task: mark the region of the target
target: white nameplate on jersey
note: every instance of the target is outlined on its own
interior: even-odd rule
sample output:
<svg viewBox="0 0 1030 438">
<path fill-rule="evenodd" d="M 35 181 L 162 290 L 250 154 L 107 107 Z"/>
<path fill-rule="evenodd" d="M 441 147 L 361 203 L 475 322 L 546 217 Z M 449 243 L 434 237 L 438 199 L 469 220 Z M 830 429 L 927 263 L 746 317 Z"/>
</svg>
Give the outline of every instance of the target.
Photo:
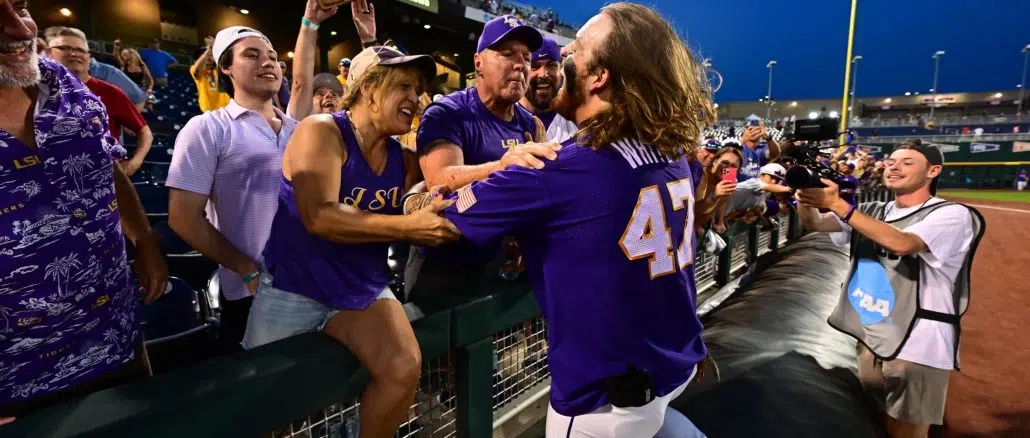
<svg viewBox="0 0 1030 438">
<path fill-rule="evenodd" d="M 633 169 L 646 164 L 669 163 L 673 161 L 653 147 L 646 146 L 642 143 L 636 140 L 630 140 L 624 139 L 611 143 L 611 147 L 623 156 Z"/>
</svg>

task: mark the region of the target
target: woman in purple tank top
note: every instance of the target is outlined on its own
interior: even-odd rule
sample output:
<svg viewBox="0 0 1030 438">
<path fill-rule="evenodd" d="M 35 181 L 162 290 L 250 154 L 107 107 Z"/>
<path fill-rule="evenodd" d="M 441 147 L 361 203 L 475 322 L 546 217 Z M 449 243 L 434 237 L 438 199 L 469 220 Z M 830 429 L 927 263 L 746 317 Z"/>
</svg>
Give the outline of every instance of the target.
<svg viewBox="0 0 1030 438">
<path fill-rule="evenodd" d="M 392 436 L 406 416 L 417 390 L 421 367 L 419 347 L 405 312 L 388 286 L 387 255 L 389 242 L 398 241 L 434 246 L 460 237 L 456 227 L 437 213 L 454 201 L 435 200 L 429 209 L 402 216 L 402 196 L 422 178 L 416 158 L 391 137 L 407 133 L 418 110 L 420 94 L 437 70 L 430 56 L 407 56 L 389 47 L 369 47 L 354 58 L 347 83 L 351 85 L 342 102 L 343 112 L 310 116 L 297 127 L 285 151 L 278 207 L 264 252 L 264 268 L 242 345 L 248 349 L 306 332 L 320 330 L 347 346 L 370 371 L 373 379 L 362 396 L 360 412 L 362 436 Z"/>
</svg>

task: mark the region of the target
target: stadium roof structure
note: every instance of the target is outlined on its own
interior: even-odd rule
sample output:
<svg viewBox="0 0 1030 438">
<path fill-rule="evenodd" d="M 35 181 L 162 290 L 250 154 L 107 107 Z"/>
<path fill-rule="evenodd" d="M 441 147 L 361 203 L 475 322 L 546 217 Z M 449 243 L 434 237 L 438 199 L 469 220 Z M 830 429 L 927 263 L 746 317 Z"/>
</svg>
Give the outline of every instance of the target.
<svg viewBox="0 0 1030 438">
<path fill-rule="evenodd" d="M 976 108 L 998 106 L 1016 106 L 1019 96 L 1019 89 L 990 92 L 942 93 L 936 95 L 937 108 L 946 108 L 957 107 Z M 851 105 L 852 110 L 858 114 L 889 110 L 928 109 L 935 96 L 931 93 L 910 94 L 906 95 L 882 96 L 859 96 Z M 790 100 L 773 100 L 772 118 L 779 118 L 793 116 L 800 118 L 808 117 L 810 113 L 823 111 L 828 112 L 841 110 L 841 98 L 830 99 Z M 744 118 L 751 114 L 765 114 L 766 106 L 764 100 L 757 99 L 752 101 L 719 102 L 718 112 L 721 119 L 735 119 Z M 1030 98 L 1030 93 L 1025 97 Z"/>
</svg>

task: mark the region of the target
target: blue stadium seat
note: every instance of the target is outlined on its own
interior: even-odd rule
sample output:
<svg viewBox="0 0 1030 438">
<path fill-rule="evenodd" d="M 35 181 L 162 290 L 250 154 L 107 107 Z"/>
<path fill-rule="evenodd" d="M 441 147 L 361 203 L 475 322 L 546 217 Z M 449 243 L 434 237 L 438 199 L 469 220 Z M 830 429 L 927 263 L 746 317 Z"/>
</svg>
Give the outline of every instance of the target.
<svg viewBox="0 0 1030 438">
<path fill-rule="evenodd" d="M 162 220 L 168 216 L 168 188 L 162 185 L 153 185 L 147 184 L 143 185 L 137 184 L 136 188 L 145 212 L 154 222 L 154 218 L 159 218 Z"/>
<path fill-rule="evenodd" d="M 181 279 L 174 277 L 170 277 L 166 294 L 153 303 L 142 308 L 143 331 L 146 346 L 157 345 L 205 331 L 210 328 L 210 323 L 201 316 L 197 292 Z"/>
</svg>

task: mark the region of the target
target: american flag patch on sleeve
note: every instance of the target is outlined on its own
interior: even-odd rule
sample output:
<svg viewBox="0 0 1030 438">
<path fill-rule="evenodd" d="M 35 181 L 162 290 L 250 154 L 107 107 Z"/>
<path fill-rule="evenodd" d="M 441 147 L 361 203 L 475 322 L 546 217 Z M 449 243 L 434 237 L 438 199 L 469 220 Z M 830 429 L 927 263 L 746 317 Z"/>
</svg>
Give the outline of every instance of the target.
<svg viewBox="0 0 1030 438">
<path fill-rule="evenodd" d="M 458 213 L 463 213 L 473 206 L 477 201 L 477 200 L 471 187 L 471 183 L 459 189 L 457 193 L 458 195 L 456 203 Z"/>
</svg>

